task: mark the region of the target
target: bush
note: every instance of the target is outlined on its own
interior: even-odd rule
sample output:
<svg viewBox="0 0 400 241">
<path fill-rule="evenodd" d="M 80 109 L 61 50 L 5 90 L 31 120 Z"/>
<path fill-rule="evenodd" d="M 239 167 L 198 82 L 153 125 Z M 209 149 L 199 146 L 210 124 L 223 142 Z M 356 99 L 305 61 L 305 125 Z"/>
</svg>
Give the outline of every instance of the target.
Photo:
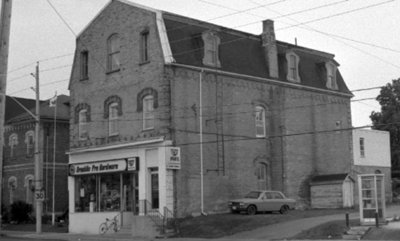
<svg viewBox="0 0 400 241">
<path fill-rule="evenodd" d="M 9 221 L 9 211 L 7 207 L 5 206 L 7 205 L 2 204 L 1 207 L 2 223 L 8 223 Z"/>
<path fill-rule="evenodd" d="M 27 204 L 26 202 L 22 201 L 17 201 L 13 203 L 12 202 L 10 211 L 11 215 L 11 221 L 17 222 L 18 223 L 22 223 L 30 221 L 30 216 L 33 210 L 33 208 L 31 204 Z"/>
</svg>

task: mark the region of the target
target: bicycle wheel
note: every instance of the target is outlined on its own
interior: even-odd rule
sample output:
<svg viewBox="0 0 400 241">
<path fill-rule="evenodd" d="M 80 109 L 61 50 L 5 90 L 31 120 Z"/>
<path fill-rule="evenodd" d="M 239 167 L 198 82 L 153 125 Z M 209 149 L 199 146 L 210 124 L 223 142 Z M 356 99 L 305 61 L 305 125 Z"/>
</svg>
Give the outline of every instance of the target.
<svg viewBox="0 0 400 241">
<path fill-rule="evenodd" d="M 101 223 L 99 227 L 99 233 L 101 234 L 105 234 L 107 231 L 108 230 L 107 225 L 106 223 Z"/>
</svg>

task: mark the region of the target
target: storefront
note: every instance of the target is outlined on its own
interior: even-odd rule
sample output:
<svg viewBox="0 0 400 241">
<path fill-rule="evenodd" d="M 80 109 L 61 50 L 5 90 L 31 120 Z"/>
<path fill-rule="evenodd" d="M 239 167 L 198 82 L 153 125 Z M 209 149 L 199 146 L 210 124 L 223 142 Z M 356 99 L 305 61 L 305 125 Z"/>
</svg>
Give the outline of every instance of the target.
<svg viewBox="0 0 400 241">
<path fill-rule="evenodd" d="M 99 225 L 107 219 L 117 216 L 123 226 L 131 226 L 134 215 L 144 215 L 147 209 L 160 209 L 166 207 L 173 211 L 173 180 L 174 170 L 180 168 L 180 158 L 175 158 L 179 154 L 179 148 L 171 147 L 171 142 L 160 139 L 150 141 L 121 144 L 105 147 L 76 150 L 69 153 L 70 158 L 69 167 L 69 178 L 68 182 L 69 190 L 69 233 L 86 233 L 97 234 Z M 171 164 L 171 160 L 177 161 Z"/>
</svg>

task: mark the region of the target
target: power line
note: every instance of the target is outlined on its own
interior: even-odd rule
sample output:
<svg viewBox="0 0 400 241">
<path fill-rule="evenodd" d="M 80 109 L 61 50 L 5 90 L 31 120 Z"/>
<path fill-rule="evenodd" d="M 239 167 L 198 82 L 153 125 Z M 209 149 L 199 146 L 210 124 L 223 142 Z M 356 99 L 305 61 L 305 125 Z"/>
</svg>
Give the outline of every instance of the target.
<svg viewBox="0 0 400 241">
<path fill-rule="evenodd" d="M 290 26 L 278 29 L 275 31 L 283 30 L 294 27 L 311 23 L 339 16 L 367 9 L 374 7 L 375 7 L 395 1 L 396 0 L 387 0 L 389 1 L 381 2 L 382 3 L 373 4 L 358 8 L 342 12 L 336 14 L 330 15 L 323 17 L 300 23 L 295 25 Z"/>
</svg>

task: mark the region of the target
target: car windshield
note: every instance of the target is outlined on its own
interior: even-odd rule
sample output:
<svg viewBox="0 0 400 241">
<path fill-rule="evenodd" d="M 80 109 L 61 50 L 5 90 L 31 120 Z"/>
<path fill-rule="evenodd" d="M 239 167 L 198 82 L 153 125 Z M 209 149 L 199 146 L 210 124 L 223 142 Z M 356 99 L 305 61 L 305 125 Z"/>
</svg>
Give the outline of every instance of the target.
<svg viewBox="0 0 400 241">
<path fill-rule="evenodd" d="M 251 192 L 250 192 L 244 197 L 247 198 L 251 198 L 255 199 L 259 198 L 260 194 L 261 194 L 261 192 L 253 191 Z"/>
</svg>

